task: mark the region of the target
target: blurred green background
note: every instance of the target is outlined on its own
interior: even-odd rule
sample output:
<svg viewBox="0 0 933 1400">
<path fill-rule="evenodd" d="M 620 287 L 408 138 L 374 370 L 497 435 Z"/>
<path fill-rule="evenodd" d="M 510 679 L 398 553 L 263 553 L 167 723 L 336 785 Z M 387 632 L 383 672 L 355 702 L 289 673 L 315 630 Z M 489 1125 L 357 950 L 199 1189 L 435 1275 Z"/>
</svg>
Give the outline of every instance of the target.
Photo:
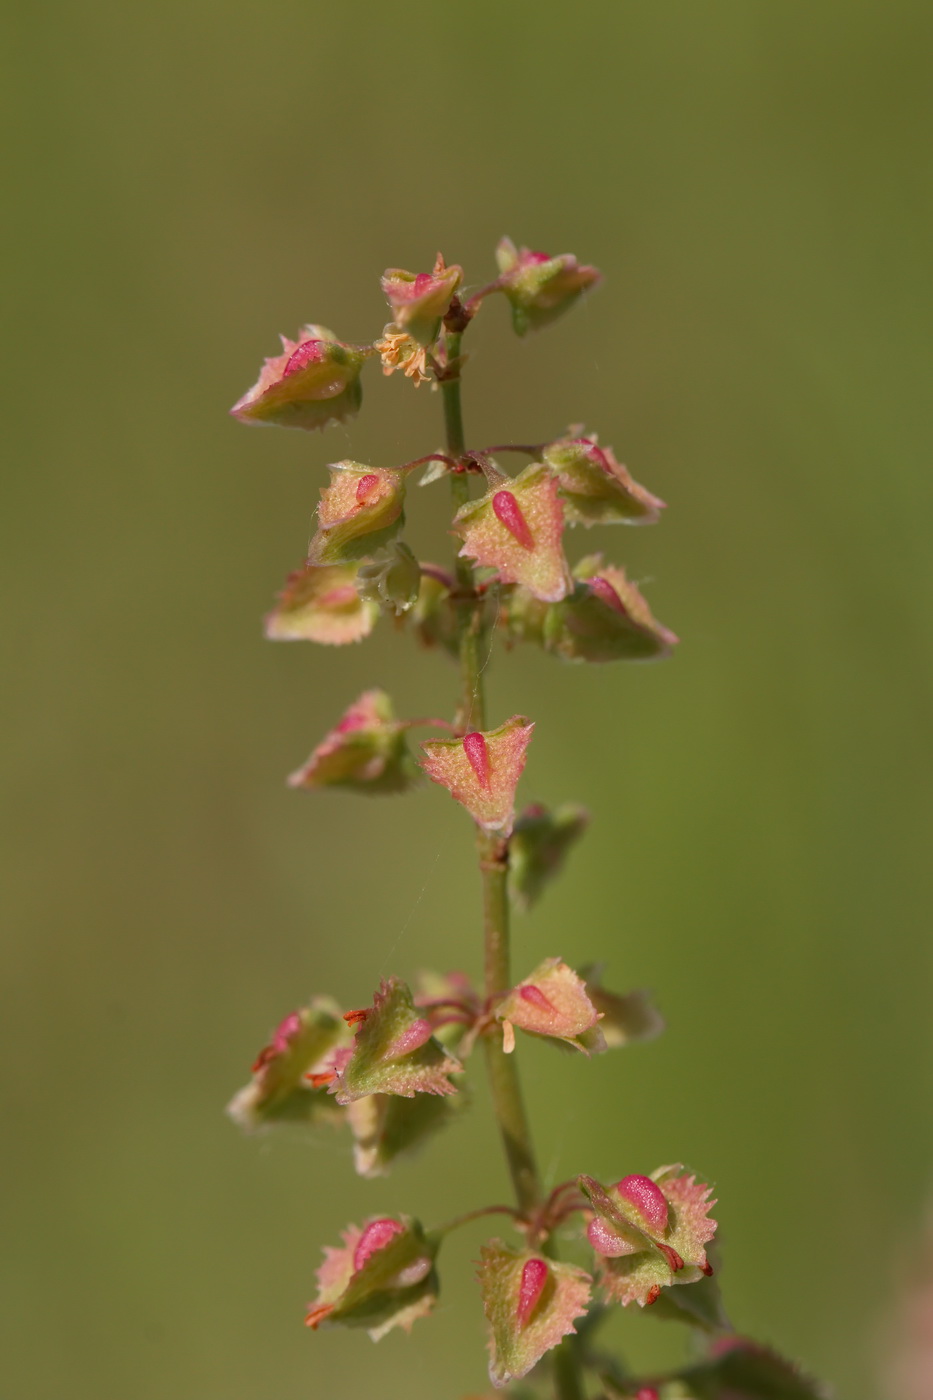
<svg viewBox="0 0 933 1400">
<path fill-rule="evenodd" d="M 9 8 L 1 98 L 14 139 L 5 182 L 6 365 L 4 790 L 2 1395 L 13 1400 L 292 1400 L 329 1395 L 449 1400 L 484 1388 L 483 1325 L 471 1275 L 482 1228 L 450 1242 L 441 1309 L 409 1339 L 302 1330 L 321 1244 L 368 1211 L 416 1210 L 431 1222 L 507 1191 L 481 1091 L 469 1121 L 382 1184 L 352 1179 L 341 1138 L 244 1140 L 221 1112 L 272 1024 L 314 990 L 364 1004 L 381 973 L 477 965 L 476 890 L 466 817 L 437 790 L 385 804 L 290 793 L 282 782 L 360 688 L 385 684 L 404 714 L 451 710 L 454 670 L 383 627 L 366 645 L 339 651 L 263 644 L 259 620 L 287 570 L 300 563 L 325 462 L 345 456 L 389 466 L 440 444 L 439 399 L 369 370 L 361 418 L 322 436 L 245 430 L 226 415 L 283 333 L 318 319 L 349 339 L 372 338 L 387 317 L 376 278 L 386 265 L 425 269 L 439 246 L 479 286 L 501 235 L 601 265 L 606 284 L 558 327 L 520 344 L 494 300 L 473 331 L 465 402 L 470 442 L 540 439 L 584 419 L 670 507 L 662 528 L 572 538 L 625 560 L 684 644 L 670 665 L 579 669 L 533 653 L 499 654 L 490 690 L 493 719 L 526 709 L 539 722 L 523 795 L 585 801 L 595 821 L 565 880 L 515 934 L 519 973 L 546 955 L 605 959 L 613 985 L 654 987 L 670 1028 L 659 1042 L 589 1064 L 533 1047 L 522 1052 L 543 1164 L 553 1181 L 581 1169 L 607 1178 L 683 1159 L 717 1183 L 725 1288 L 736 1325 L 796 1356 L 854 1400 L 875 1394 L 881 1332 L 931 1181 L 931 635 L 930 314 L 929 65 L 933 12 L 927 0 L 585 0 L 436 6 L 180 0 L 133 6 L 52 2 Z M 610 1332 L 642 1366 L 681 1354 L 674 1330 L 626 1314 Z M 415 500 L 414 540 L 436 557 L 447 548 L 441 489 Z"/>
</svg>

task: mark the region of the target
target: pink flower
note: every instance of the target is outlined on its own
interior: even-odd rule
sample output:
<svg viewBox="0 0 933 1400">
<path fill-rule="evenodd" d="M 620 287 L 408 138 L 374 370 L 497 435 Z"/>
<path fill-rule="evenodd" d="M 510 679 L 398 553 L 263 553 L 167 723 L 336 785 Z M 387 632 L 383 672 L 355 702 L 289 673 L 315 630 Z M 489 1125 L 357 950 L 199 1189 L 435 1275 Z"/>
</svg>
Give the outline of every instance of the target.
<svg viewBox="0 0 933 1400">
<path fill-rule="evenodd" d="M 511 303 L 514 329 L 521 337 L 531 330 L 545 326 L 569 309 L 586 290 L 598 283 L 602 276 L 595 267 L 580 264 L 572 253 L 555 256 L 525 248 L 518 249 L 509 238 L 503 238 L 497 247 L 496 255 L 500 271 L 499 285 Z"/>
<path fill-rule="evenodd" d="M 405 332 L 422 345 L 429 346 L 437 339 L 442 318 L 449 309 L 451 301 L 463 278 L 462 268 L 457 265 L 447 266 L 439 252 L 432 272 L 414 274 L 402 269 L 387 269 L 381 280 L 382 289 L 391 308 L 394 322 L 400 331 Z"/>
<path fill-rule="evenodd" d="M 266 359 L 256 384 L 229 410 L 240 422 L 312 429 L 325 427 L 328 423 L 344 421 L 358 413 L 362 397 L 360 372 L 368 353 L 338 341 L 332 332 L 321 326 L 304 326 L 295 342 L 282 337 L 283 353 Z"/>
<path fill-rule="evenodd" d="M 431 780 L 446 787 L 453 797 L 464 805 L 482 829 L 509 835 L 513 824 L 515 792 L 524 764 L 534 725 L 523 716 L 514 716 L 496 730 L 470 733 L 459 739 L 425 741 L 422 745 L 424 755 L 422 767 Z"/>
</svg>

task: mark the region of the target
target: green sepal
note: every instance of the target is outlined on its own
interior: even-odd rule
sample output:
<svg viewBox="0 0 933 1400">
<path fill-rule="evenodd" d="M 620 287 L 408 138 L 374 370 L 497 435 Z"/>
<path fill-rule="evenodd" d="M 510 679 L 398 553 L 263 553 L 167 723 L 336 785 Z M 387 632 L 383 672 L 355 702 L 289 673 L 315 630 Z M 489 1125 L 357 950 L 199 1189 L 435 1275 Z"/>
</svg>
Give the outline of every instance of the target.
<svg viewBox="0 0 933 1400">
<path fill-rule="evenodd" d="M 431 1136 L 452 1122 L 463 1109 L 468 1097 L 462 1090 L 454 1097 L 419 1092 L 413 1099 L 387 1094 L 373 1094 L 350 1102 L 345 1111 L 354 1139 L 354 1165 L 358 1174 L 369 1179 L 387 1175 L 398 1160 L 416 1154 Z"/>
<path fill-rule="evenodd" d="M 513 896 L 520 907 L 526 911 L 536 902 L 547 885 L 560 874 L 569 850 L 583 834 L 589 822 L 589 813 L 579 804 L 568 803 L 552 809 L 539 805 L 528 806 L 515 823 L 510 845 L 510 879 Z"/>
<path fill-rule="evenodd" d="M 311 1125 L 342 1120 L 343 1115 L 323 1088 L 315 1088 L 305 1076 L 327 1066 L 329 1057 L 350 1043 L 351 1037 L 337 1004 L 327 997 L 316 997 L 305 1007 L 285 1018 L 275 1032 L 271 1043 L 262 1050 L 256 1061 L 250 1082 L 234 1096 L 227 1109 L 231 1118 L 246 1131 L 254 1131 L 279 1123 Z"/>
<path fill-rule="evenodd" d="M 621 994 L 610 991 L 601 984 L 601 965 L 588 965 L 579 970 L 586 984 L 588 996 L 601 1014 L 600 1027 L 607 1048 L 612 1049 L 653 1039 L 663 1032 L 666 1024 L 646 991 L 639 989 Z"/>
<path fill-rule="evenodd" d="M 570 437 L 553 442 L 543 449 L 543 458 L 559 477 L 567 522 L 571 524 L 655 524 L 665 503 L 654 496 L 632 478 L 625 467 L 617 461 L 611 448 L 600 448 L 595 435 L 587 437 Z"/>
<path fill-rule="evenodd" d="M 694 1400 L 827 1400 L 826 1390 L 805 1374 L 793 1363 L 783 1358 L 770 1349 L 740 1337 L 734 1337 L 715 1342 L 713 1350 L 718 1353 L 708 1360 L 683 1369 L 672 1380 L 672 1384 L 661 1388 L 662 1400 L 674 1400 L 675 1395 L 685 1395 Z"/>
<path fill-rule="evenodd" d="M 406 621 L 412 628 L 421 645 L 429 649 L 438 647 L 455 660 L 459 657 L 459 642 L 457 620 L 448 587 L 434 576 L 422 572 L 417 600 L 406 615 Z"/>
<path fill-rule="evenodd" d="M 605 662 L 617 660 L 644 661 L 659 659 L 670 654 L 678 638 L 655 620 L 645 599 L 621 568 L 605 564 L 601 555 L 586 556 L 574 567 L 573 574 L 577 581 L 571 595 L 548 609 L 544 627 L 544 646 L 567 661 Z"/>
<path fill-rule="evenodd" d="M 511 304 L 514 331 L 520 336 L 547 325 L 570 309 L 584 292 L 600 280 L 600 274 L 594 267 L 579 264 L 574 254 L 566 254 L 550 257 L 523 247 L 519 250 L 510 238 L 503 238 L 495 250 L 500 272 L 499 284 Z"/>
<path fill-rule="evenodd" d="M 478 1273 L 486 1318 L 489 1324 L 490 1378 L 498 1388 L 526 1375 L 546 1352 L 558 1345 L 565 1336 L 575 1333 L 574 1321 L 586 1312 L 591 1290 L 591 1277 L 577 1266 L 544 1258 L 533 1251 L 512 1249 L 495 1239 L 481 1249 L 481 1260 Z M 544 1282 L 530 1308 L 528 1295 L 522 1296 L 525 1271 L 529 1265 L 545 1272 Z"/>
<path fill-rule="evenodd" d="M 415 1007 L 409 986 L 395 977 L 382 982 L 375 996 L 373 1006 L 365 1012 L 356 1032 L 353 1052 L 330 1088 L 341 1105 L 371 1094 L 392 1094 L 410 1098 L 419 1093 L 446 1095 L 456 1093 L 458 1088 L 448 1078 L 449 1074 L 460 1071 L 462 1066 L 431 1034 L 430 1026 Z"/>
<path fill-rule="evenodd" d="M 307 640 L 326 645 L 344 645 L 360 641 L 371 632 L 379 616 L 379 606 L 362 598 L 357 588 L 357 569 L 352 564 L 320 567 L 307 563 L 289 575 L 273 609 L 265 618 L 265 634 L 268 639 L 279 641 Z"/>
<path fill-rule="evenodd" d="M 403 541 L 395 540 L 380 550 L 369 560 L 359 566 L 357 586 L 360 598 L 369 604 L 377 604 L 396 616 L 406 613 L 413 607 L 419 597 L 421 572 L 417 559 Z"/>
<path fill-rule="evenodd" d="M 363 693 L 348 709 L 335 727 L 315 749 L 304 765 L 289 776 L 288 783 L 294 788 L 315 789 L 333 787 L 342 788 L 369 795 L 392 795 L 404 792 L 420 782 L 422 774 L 407 746 L 405 725 L 396 721 L 390 699 L 383 691 L 374 690 Z"/>
<path fill-rule="evenodd" d="M 657 1318 L 685 1323 L 712 1335 L 732 1332 L 732 1325 L 725 1311 L 717 1276 L 699 1278 L 688 1288 L 665 1288 L 651 1308 L 651 1315 Z"/>
</svg>

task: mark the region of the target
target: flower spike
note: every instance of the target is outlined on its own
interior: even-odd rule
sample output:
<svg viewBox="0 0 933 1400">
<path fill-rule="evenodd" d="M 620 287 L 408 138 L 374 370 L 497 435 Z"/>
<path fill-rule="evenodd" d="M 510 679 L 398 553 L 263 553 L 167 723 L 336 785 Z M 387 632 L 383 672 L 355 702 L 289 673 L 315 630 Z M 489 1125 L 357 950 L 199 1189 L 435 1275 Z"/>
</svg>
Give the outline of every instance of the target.
<svg viewBox="0 0 933 1400">
<path fill-rule="evenodd" d="M 304 326 L 295 342 L 282 337 L 283 354 L 266 359 L 257 382 L 229 411 L 241 422 L 311 429 L 322 428 L 333 422 L 342 422 L 358 413 L 362 398 L 360 373 L 368 352 L 341 342 L 323 326 Z"/>
</svg>

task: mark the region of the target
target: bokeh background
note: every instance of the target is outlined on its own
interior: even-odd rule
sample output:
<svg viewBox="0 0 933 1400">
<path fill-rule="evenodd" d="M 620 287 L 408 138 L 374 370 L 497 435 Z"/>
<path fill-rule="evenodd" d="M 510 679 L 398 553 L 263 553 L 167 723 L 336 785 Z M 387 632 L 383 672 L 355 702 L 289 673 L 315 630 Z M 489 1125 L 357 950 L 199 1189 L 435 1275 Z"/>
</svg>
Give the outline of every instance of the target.
<svg viewBox="0 0 933 1400">
<path fill-rule="evenodd" d="M 336 1394 L 451 1400 L 484 1387 L 483 1326 L 471 1274 L 481 1227 L 450 1242 L 440 1311 L 409 1338 L 303 1331 L 320 1245 L 367 1211 L 414 1210 L 433 1221 L 507 1191 L 481 1087 L 469 1120 L 382 1184 L 354 1180 L 341 1138 L 242 1139 L 221 1112 L 272 1024 L 312 991 L 365 1003 L 379 974 L 477 963 L 476 886 L 465 816 L 437 790 L 386 803 L 290 793 L 282 780 L 364 685 L 385 684 L 404 713 L 451 710 L 454 671 L 383 627 L 366 645 L 335 652 L 262 643 L 259 617 L 304 548 L 325 462 L 346 456 L 389 466 L 440 444 L 439 399 L 369 370 L 362 416 L 324 436 L 244 430 L 225 414 L 284 333 L 317 319 L 350 340 L 372 338 L 386 319 L 377 279 L 385 265 L 426 268 L 438 246 L 481 285 L 500 235 L 600 264 L 605 286 L 556 328 L 520 344 L 495 300 L 474 328 L 465 403 L 470 441 L 537 440 L 584 420 L 671 506 L 661 528 L 601 535 L 684 642 L 675 661 L 659 667 L 574 669 L 535 653 L 498 654 L 490 688 L 493 717 L 527 709 L 539 722 L 523 794 L 586 802 L 594 822 L 564 881 L 516 932 L 518 971 L 549 955 L 604 960 L 614 985 L 653 987 L 670 1025 L 660 1042 L 590 1064 L 534 1047 L 523 1052 L 542 1160 L 551 1180 L 582 1169 L 607 1177 L 683 1159 L 717 1183 L 728 1304 L 738 1326 L 799 1358 L 853 1400 L 878 1394 L 885 1324 L 931 1185 L 931 550 L 928 95 L 933 12 L 926 0 L 591 0 L 457 5 L 173 0 L 134 6 L 50 2 L 9 7 L 1 96 L 13 141 L 5 184 L 4 754 L 2 1393 L 11 1400 L 292 1400 Z M 681 1355 L 676 1328 L 624 1315 L 609 1333 L 639 1366 Z M 441 490 L 416 499 L 414 541 L 435 558 L 447 548 Z"/>
</svg>

